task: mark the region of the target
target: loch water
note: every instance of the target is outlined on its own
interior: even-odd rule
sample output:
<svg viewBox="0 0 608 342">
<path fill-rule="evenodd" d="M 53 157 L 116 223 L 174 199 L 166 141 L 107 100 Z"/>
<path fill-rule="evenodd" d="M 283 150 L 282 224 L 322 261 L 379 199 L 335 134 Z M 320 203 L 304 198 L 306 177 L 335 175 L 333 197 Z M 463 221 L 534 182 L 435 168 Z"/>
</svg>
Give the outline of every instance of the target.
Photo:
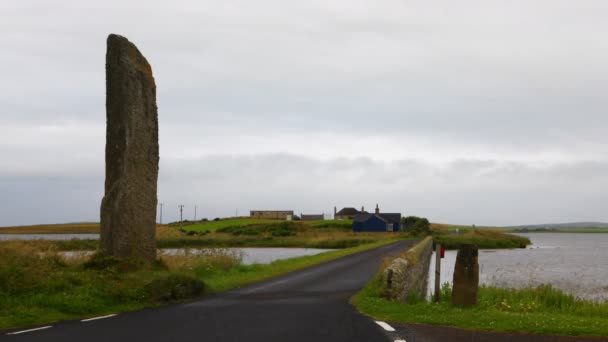
<svg viewBox="0 0 608 342">
<path fill-rule="evenodd" d="M 598 301 L 608 301 L 608 234 L 574 233 L 529 233 L 527 234 L 517 234 L 531 239 L 532 245 L 524 249 L 490 250 L 479 250 L 480 283 L 499 287 L 518 288 L 543 284 L 549 284 L 566 292 L 582 298 Z M 452 281 L 457 251 L 446 251 L 445 256 L 441 264 L 441 284 Z M 430 265 L 428 295 L 432 293 L 434 285 L 435 261 L 433 254 Z"/>
</svg>

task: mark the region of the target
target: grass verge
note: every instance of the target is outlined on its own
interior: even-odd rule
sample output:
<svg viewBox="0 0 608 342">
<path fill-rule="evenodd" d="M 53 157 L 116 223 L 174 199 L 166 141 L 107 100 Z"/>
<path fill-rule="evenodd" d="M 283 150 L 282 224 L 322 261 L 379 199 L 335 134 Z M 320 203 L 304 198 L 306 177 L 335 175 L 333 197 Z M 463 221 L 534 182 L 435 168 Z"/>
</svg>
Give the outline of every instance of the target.
<svg viewBox="0 0 608 342">
<path fill-rule="evenodd" d="M 499 249 L 520 248 L 524 248 L 532 243 L 528 238 L 500 232 L 496 231 L 476 229 L 465 231 L 458 235 L 436 234 L 433 239 L 447 249 L 458 249 L 463 244 L 474 244 L 481 249 Z"/>
<path fill-rule="evenodd" d="M 478 305 L 473 308 L 462 309 L 452 306 L 450 302 L 451 290 L 446 283 L 443 288 L 440 303 L 432 303 L 421 300 L 413 303 L 402 303 L 382 298 L 381 279 L 377 276 L 360 292 L 353 298 L 353 302 L 359 311 L 374 318 L 393 322 L 414 323 L 457 327 L 467 329 L 506 332 L 522 332 L 540 334 L 549 334 L 573 336 L 608 336 L 608 303 L 596 303 L 579 299 L 546 285 L 533 288 L 517 289 L 506 289 L 491 287 L 483 287 L 479 289 Z"/>
<path fill-rule="evenodd" d="M 400 239 L 388 239 L 350 248 L 309 256 L 277 261 L 266 265 L 241 265 L 238 255 L 227 249 L 218 249 L 204 255 L 162 256 L 155 265 L 142 264 L 136 260 L 118 260 L 97 255 L 92 258 L 64 259 L 52 249 L 40 250 L 37 246 L 25 241 L 16 241 L 0 244 L 0 328 L 7 328 L 46 323 L 55 321 L 89 317 L 144 308 L 216 293 L 268 279 L 293 271 L 394 242 Z"/>
</svg>

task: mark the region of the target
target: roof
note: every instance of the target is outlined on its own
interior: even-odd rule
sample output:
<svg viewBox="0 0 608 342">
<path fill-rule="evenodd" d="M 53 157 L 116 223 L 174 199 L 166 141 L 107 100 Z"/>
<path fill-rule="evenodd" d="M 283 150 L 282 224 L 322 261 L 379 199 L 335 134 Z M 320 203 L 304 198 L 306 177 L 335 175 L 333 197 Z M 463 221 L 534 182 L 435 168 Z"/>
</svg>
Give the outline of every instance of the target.
<svg viewBox="0 0 608 342">
<path fill-rule="evenodd" d="M 360 222 L 365 222 L 372 218 L 372 217 L 376 217 L 382 221 L 386 223 L 391 223 L 384 218 L 379 215 L 375 214 L 357 214 L 359 215 L 355 215 L 353 219 L 353 223 Z"/>
<path fill-rule="evenodd" d="M 345 207 L 335 214 L 338 215 L 354 215 L 362 213 L 358 210 L 352 207 Z"/>
<path fill-rule="evenodd" d="M 387 222 L 392 223 L 400 223 L 401 218 L 401 214 L 399 213 L 379 213 L 378 215 L 385 219 Z"/>
</svg>

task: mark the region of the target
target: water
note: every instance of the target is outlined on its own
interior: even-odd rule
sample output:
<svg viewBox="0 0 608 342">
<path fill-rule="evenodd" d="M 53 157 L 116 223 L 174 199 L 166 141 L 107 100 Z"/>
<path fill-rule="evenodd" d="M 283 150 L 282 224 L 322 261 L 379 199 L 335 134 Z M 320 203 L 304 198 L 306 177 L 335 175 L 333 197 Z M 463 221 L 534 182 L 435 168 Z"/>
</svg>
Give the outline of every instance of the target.
<svg viewBox="0 0 608 342">
<path fill-rule="evenodd" d="M 277 260 L 286 259 L 302 256 L 307 256 L 319 254 L 325 252 L 333 250 L 331 249 L 299 248 L 221 248 L 229 255 L 241 256 L 241 264 L 245 265 L 258 264 L 267 264 Z M 203 255 L 212 250 L 205 248 L 191 248 L 187 249 L 160 249 L 159 253 L 170 255 L 182 255 L 186 253 L 193 255 Z M 74 257 L 91 255 L 93 251 L 69 251 L 60 253 L 68 257 Z"/>
<path fill-rule="evenodd" d="M 246 265 L 255 264 L 267 264 L 280 259 L 287 259 L 302 256 L 316 255 L 325 252 L 333 250 L 331 249 L 301 248 L 225 248 L 228 250 L 242 256 L 242 264 Z M 182 254 L 186 251 L 183 249 L 163 249 L 162 252 L 171 255 Z M 192 254 L 203 254 L 209 249 L 189 249 L 188 252 Z"/>
<path fill-rule="evenodd" d="M 99 234 L 0 234 L 0 241 L 5 240 L 59 240 L 82 239 L 99 239 Z"/>
<path fill-rule="evenodd" d="M 480 250 L 479 254 L 480 276 L 480 284 L 502 287 L 518 288 L 543 284 L 550 284 L 566 292 L 582 298 L 600 301 L 608 300 L 608 234 L 547 233 L 520 234 L 529 238 L 533 245 L 525 249 L 497 250 Z M 456 251 L 446 251 L 445 256 L 442 260 L 441 283 L 452 282 L 454 266 L 456 258 Z M 429 295 L 433 290 L 434 284 L 435 260 L 433 255 L 430 266 L 429 285 Z"/>
<path fill-rule="evenodd" d="M 265 264 L 270 263 L 276 260 L 285 259 L 302 256 L 314 255 L 329 251 L 332 249 L 298 248 L 227 248 L 227 250 L 232 251 L 237 255 L 242 255 L 242 263 L 246 265 L 258 263 L 259 264 Z M 99 234 L 0 234 L 0 240 L 35 240 L 39 239 L 46 240 L 94 239 L 99 239 Z M 72 256 L 89 255 L 94 252 L 89 251 L 78 251 L 74 252 L 65 252 L 61 254 L 69 257 Z M 172 255 L 185 253 L 185 249 L 163 249 L 159 252 Z M 203 254 L 207 249 L 193 249 L 188 249 L 189 253 L 196 254 Z"/>
</svg>

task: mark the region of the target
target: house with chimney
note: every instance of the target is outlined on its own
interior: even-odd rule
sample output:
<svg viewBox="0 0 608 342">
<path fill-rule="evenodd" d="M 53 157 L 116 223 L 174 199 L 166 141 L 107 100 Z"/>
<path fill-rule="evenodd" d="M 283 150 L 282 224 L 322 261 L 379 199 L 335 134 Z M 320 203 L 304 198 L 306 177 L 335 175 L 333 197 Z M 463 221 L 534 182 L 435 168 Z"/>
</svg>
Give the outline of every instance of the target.
<svg viewBox="0 0 608 342">
<path fill-rule="evenodd" d="M 352 226 L 353 232 L 394 232 L 402 230 L 401 217 L 401 213 L 381 213 L 377 203 L 374 214 L 366 213 L 359 214 L 354 216 Z"/>
<path fill-rule="evenodd" d="M 339 211 L 337 211 L 337 207 L 334 207 L 334 219 L 337 220 L 344 220 L 349 219 L 353 220 L 356 215 L 364 214 L 368 213 L 364 210 L 364 207 L 362 206 L 360 211 L 353 207 L 345 207 L 343 208 Z"/>
</svg>

